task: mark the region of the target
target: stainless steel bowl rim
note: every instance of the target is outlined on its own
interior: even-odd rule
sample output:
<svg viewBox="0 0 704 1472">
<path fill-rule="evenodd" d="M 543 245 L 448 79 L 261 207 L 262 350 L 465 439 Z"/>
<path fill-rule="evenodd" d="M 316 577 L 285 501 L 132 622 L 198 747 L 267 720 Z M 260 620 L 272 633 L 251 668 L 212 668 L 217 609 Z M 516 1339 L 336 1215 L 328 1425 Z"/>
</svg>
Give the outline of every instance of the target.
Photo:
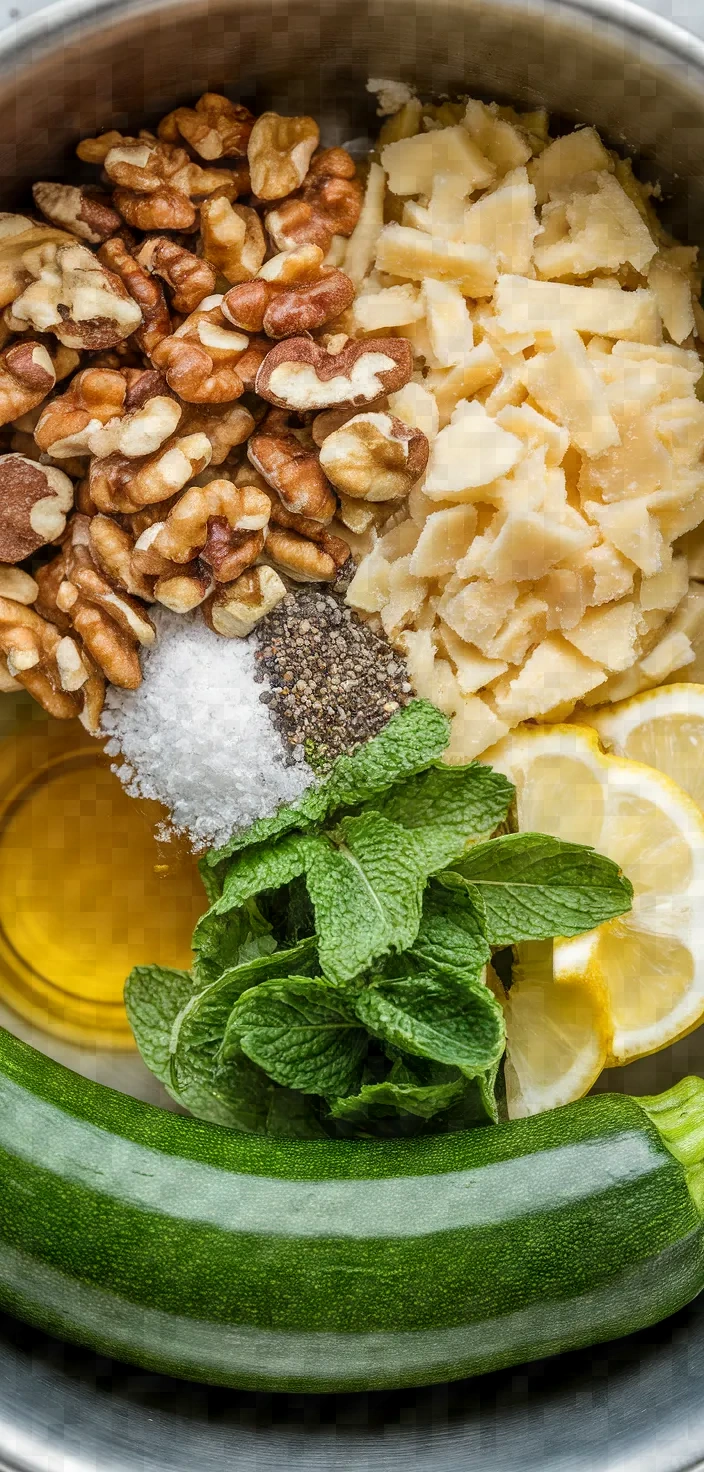
<svg viewBox="0 0 704 1472">
<path fill-rule="evenodd" d="M 0 1319 L 0 1472 L 212 1472 L 281 1472 L 282 1467 L 298 1472 L 462 1472 L 600 1472 L 695 1472 L 704 1470 L 704 1312 L 697 1305 L 669 1324 L 622 1343 L 597 1347 L 593 1355 L 549 1361 L 484 1381 L 381 1396 L 306 1399 L 214 1393 L 94 1360 L 89 1354 L 61 1347 Z M 564 20 L 581 31 L 632 39 L 634 56 L 658 52 L 661 67 L 684 75 L 704 92 L 704 43 L 670 20 L 642 9 L 631 0 L 488 0 L 493 11 Z M 137 17 L 182 16 L 194 7 L 189 0 L 60 0 L 0 34 L 0 76 L 21 86 L 23 73 L 57 47 L 68 48 L 103 29 Z M 287 0 L 263 0 L 268 16 L 286 12 Z"/>
</svg>

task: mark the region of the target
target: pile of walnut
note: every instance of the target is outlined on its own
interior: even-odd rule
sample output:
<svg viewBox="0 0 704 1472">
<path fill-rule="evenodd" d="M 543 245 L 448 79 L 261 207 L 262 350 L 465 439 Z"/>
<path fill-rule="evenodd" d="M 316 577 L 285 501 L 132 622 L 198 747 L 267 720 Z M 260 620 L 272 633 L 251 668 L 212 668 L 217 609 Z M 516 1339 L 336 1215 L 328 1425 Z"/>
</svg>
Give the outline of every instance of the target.
<svg viewBox="0 0 704 1472">
<path fill-rule="evenodd" d="M 205 94 L 193 108 L 177 108 L 151 133 L 129 138 L 113 131 L 79 144 L 78 158 L 103 170 L 99 188 L 39 181 L 32 192 L 42 222 L 18 215 L 0 215 L 0 308 L 4 308 L 0 376 L 0 424 L 6 426 L 0 467 L 0 689 L 24 686 L 54 717 L 74 717 L 96 731 L 107 681 L 132 690 L 141 682 L 139 651 L 156 637 L 147 606 L 155 602 L 181 613 L 200 607 L 210 627 L 226 636 L 243 636 L 286 594 L 285 579 L 332 582 L 349 556 L 349 545 L 329 524 L 363 530 L 359 500 L 369 489 L 369 466 L 383 469 L 378 498 L 405 495 L 426 466 L 426 435 L 375 409 L 413 376 L 412 347 L 397 335 L 354 340 L 341 324 L 355 297 L 356 277 L 338 269 L 348 243 L 364 256 L 363 188 L 350 155 L 342 148 L 319 149 L 319 130 L 312 117 L 259 116 L 217 94 Z M 58 554 L 27 571 L 15 566 L 52 543 Z"/>
</svg>

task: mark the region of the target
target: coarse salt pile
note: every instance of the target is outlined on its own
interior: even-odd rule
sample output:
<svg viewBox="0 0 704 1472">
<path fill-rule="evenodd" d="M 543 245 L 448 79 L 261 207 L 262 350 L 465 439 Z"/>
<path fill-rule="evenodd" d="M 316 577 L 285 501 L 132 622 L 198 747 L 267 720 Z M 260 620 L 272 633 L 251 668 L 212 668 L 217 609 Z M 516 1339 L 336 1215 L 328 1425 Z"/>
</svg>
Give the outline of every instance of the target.
<svg viewBox="0 0 704 1472">
<path fill-rule="evenodd" d="M 108 754 L 125 758 L 116 770 L 130 795 L 159 801 L 170 810 L 172 829 L 189 835 L 193 849 L 224 843 L 234 830 L 273 812 L 280 803 L 293 801 L 314 781 L 313 774 L 305 763 L 284 766 L 285 747 L 260 699 L 262 683 L 254 684 L 255 648 L 246 640 L 222 640 L 201 621 L 154 608 L 152 615 L 157 627 L 157 642 L 143 657 L 143 684 L 135 691 L 109 687 L 101 728 L 110 739 L 106 747 Z"/>
</svg>

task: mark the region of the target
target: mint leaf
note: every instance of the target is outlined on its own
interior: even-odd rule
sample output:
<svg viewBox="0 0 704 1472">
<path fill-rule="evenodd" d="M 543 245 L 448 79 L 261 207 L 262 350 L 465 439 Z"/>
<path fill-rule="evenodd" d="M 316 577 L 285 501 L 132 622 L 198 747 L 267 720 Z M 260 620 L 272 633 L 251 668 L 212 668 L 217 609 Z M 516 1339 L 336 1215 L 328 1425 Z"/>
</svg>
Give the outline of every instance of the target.
<svg viewBox="0 0 704 1472">
<path fill-rule="evenodd" d="M 382 815 L 411 831 L 417 845 L 420 860 L 429 874 L 441 869 L 462 856 L 470 842 L 491 833 L 506 818 L 515 790 L 508 780 L 490 767 L 476 762 L 464 767 L 436 766 L 394 785 L 376 805 Z"/>
<path fill-rule="evenodd" d="M 390 958 L 380 969 L 385 977 L 405 977 L 415 974 L 450 976 L 459 981 L 479 980 L 492 954 L 486 938 L 483 915 L 466 890 L 449 890 L 432 879 L 424 893 L 422 915 L 418 934 L 411 947 L 401 955 Z"/>
<path fill-rule="evenodd" d="M 322 979 L 310 979 L 292 975 L 282 982 L 269 981 L 245 993 L 234 1006 L 229 1020 L 225 1053 L 234 1040 L 246 1055 L 279 1083 L 306 1093 L 327 1094 L 344 1094 L 358 1083 L 368 1039 L 341 991 Z"/>
<path fill-rule="evenodd" d="M 357 806 L 428 766 L 441 755 L 449 740 L 449 721 L 436 707 L 424 700 L 415 700 L 392 717 L 384 729 L 352 755 L 338 758 L 329 777 L 317 787 L 308 790 L 295 804 L 281 808 L 270 818 L 258 820 L 248 828 L 234 835 L 225 845 L 206 856 L 206 864 L 214 869 L 234 853 L 276 838 L 293 830 L 309 831 L 342 806 Z"/>
<path fill-rule="evenodd" d="M 494 1090 L 499 1064 L 474 1078 L 467 1078 L 458 1069 L 416 1057 L 401 1055 L 394 1064 L 387 1078 L 377 1081 L 364 1077 L 363 1085 L 357 1094 L 328 1101 L 328 1122 L 333 1124 L 335 1133 L 342 1136 L 393 1137 L 413 1135 L 431 1129 L 433 1133 L 484 1126 L 499 1121 Z"/>
<path fill-rule="evenodd" d="M 194 951 L 193 975 L 202 987 L 217 979 L 226 970 L 275 951 L 277 944 L 270 924 L 261 914 L 255 902 L 251 900 L 244 905 L 226 915 L 221 915 L 211 908 L 197 922 L 192 943 Z"/>
<path fill-rule="evenodd" d="M 231 1059 L 224 1074 L 214 1065 L 200 1088 L 196 1079 L 191 1080 L 188 1093 L 188 1107 L 197 1117 L 249 1133 L 267 1135 L 277 1089 L 276 1084 L 244 1055 L 240 1054 L 237 1059 Z"/>
<path fill-rule="evenodd" d="M 242 1053 L 228 1063 L 224 1082 L 217 1067 L 212 1078 L 215 1088 L 220 1088 L 227 1105 L 227 1119 L 218 1121 L 238 1130 L 261 1135 L 302 1139 L 317 1139 L 327 1137 L 312 1101 L 299 1093 L 278 1086 Z"/>
<path fill-rule="evenodd" d="M 302 972 L 317 969 L 317 950 L 315 940 L 311 938 L 292 950 L 275 952 L 231 969 L 185 1003 L 174 1022 L 170 1042 L 170 1061 L 171 1083 L 184 1104 L 197 1116 L 218 1123 L 239 1126 L 243 1085 L 241 1070 L 222 1068 L 220 1054 L 229 1017 L 235 1002 L 243 992 L 271 978 L 288 974 L 292 967 Z M 268 1108 L 271 1101 L 261 1098 L 261 1109 Z M 255 1093 L 262 1094 L 258 1084 Z"/>
<path fill-rule="evenodd" d="M 320 837 L 308 852 L 307 885 L 314 906 L 322 969 L 329 978 L 340 984 L 353 980 L 375 960 L 393 950 L 403 950 L 413 943 L 419 927 L 425 875 L 419 865 L 412 836 L 371 809 L 359 816 L 343 818 L 339 826 L 340 847 Z"/>
<path fill-rule="evenodd" d="M 450 740 L 450 720 L 427 700 L 415 700 L 394 716 L 377 736 L 371 739 L 351 756 L 340 756 L 325 784 L 328 815 L 341 807 L 357 806 L 388 790 L 394 783 L 403 783 L 439 758 Z"/>
<path fill-rule="evenodd" d="M 170 1071 L 170 1039 L 173 1025 L 179 1012 L 197 990 L 198 985 L 191 973 L 154 965 L 135 967 L 126 980 L 124 994 L 126 1011 L 139 1051 L 146 1065 L 177 1101 L 179 1095 L 174 1092 Z"/>
<path fill-rule="evenodd" d="M 458 875 L 472 897 L 478 896 L 485 907 L 488 941 L 494 945 L 507 945 L 522 940 L 572 936 L 591 929 L 631 908 L 633 888 L 616 863 L 590 848 L 536 833 L 508 834 L 475 846 L 440 879 L 445 886 L 453 886 Z"/>
<path fill-rule="evenodd" d="M 222 877 L 220 873 L 208 865 L 206 854 L 199 859 L 197 867 L 210 906 L 220 897 L 222 890 Z"/>
<path fill-rule="evenodd" d="M 371 1032 L 406 1052 L 456 1066 L 472 1077 L 498 1063 L 504 1049 L 505 1035 L 502 1010 L 485 984 L 460 982 L 453 978 L 427 975 L 400 979 L 376 981 L 354 997 L 355 1011 Z"/>
<path fill-rule="evenodd" d="M 266 1133 L 271 1136 L 299 1139 L 324 1139 L 329 1138 L 321 1123 L 317 1101 L 310 1096 L 274 1084 L 266 1124 Z"/>
<path fill-rule="evenodd" d="M 251 847 L 273 842 L 284 835 L 295 831 L 304 832 L 312 830 L 324 820 L 328 812 L 326 784 L 322 783 L 307 790 L 295 804 L 281 806 L 271 817 L 256 820 L 247 828 L 236 833 L 220 849 L 208 851 L 204 860 L 206 865 L 217 870 L 224 860 Z"/>
<path fill-rule="evenodd" d="M 389 1079 L 381 1083 L 362 1086 L 358 1094 L 330 1100 L 330 1114 L 333 1119 L 344 1120 L 357 1125 L 365 1124 L 372 1125 L 376 1120 L 391 1118 L 408 1114 L 427 1120 L 447 1109 L 461 1098 L 467 1081 L 461 1075 L 453 1082 L 435 1085 L 399 1084 Z"/>
<path fill-rule="evenodd" d="M 215 913 L 221 915 L 241 905 L 264 890 L 281 888 L 305 872 L 310 848 L 321 841 L 315 837 L 299 834 L 289 834 L 279 841 L 254 846 L 233 860 L 226 872 L 222 895 L 212 908 Z M 194 931 L 194 941 L 199 934 L 201 920 Z"/>
</svg>

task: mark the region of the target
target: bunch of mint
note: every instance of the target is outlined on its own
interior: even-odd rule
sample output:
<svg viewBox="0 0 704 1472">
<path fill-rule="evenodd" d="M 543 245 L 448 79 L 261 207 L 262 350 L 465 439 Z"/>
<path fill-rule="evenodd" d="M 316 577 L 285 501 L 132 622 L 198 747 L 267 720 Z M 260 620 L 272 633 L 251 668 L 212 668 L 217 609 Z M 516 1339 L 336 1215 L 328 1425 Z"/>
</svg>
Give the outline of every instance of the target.
<svg viewBox="0 0 704 1472">
<path fill-rule="evenodd" d="M 577 935 L 630 908 L 632 887 L 614 863 L 589 848 L 537 834 L 505 831 L 515 789 L 507 779 L 487 765 L 443 766 L 439 760 L 449 740 L 449 722 L 433 705 L 417 699 L 392 719 L 382 733 L 353 755 L 338 759 L 329 777 L 296 803 L 253 825 L 200 862 L 210 906 L 193 932 L 194 965 L 190 973 L 138 966 L 125 983 L 126 1008 L 142 1057 L 175 1099 L 197 1116 L 242 1130 L 307 1137 L 329 1134 L 393 1134 L 464 1127 L 498 1119 L 497 1082 L 505 1045 L 503 1010 L 485 980 L 492 951 L 522 941 Z"/>
</svg>

